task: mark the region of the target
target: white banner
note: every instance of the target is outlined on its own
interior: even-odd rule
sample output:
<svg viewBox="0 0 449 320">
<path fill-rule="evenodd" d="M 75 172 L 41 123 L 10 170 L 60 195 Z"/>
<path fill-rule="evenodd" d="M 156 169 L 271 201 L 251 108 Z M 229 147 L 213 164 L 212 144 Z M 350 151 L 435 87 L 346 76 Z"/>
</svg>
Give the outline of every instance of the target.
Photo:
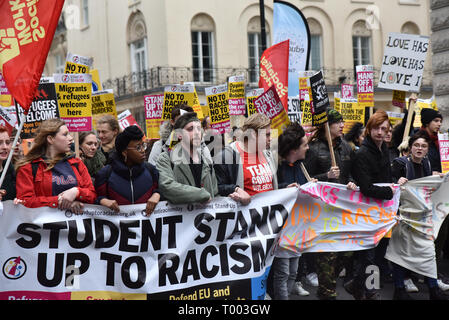
<svg viewBox="0 0 449 320">
<path fill-rule="evenodd" d="M 437 237 L 440 228 L 444 220 L 449 213 L 449 177 L 447 174 L 443 179 L 438 176 L 430 176 L 409 181 L 403 186 L 403 190 L 401 194 L 400 219 L 398 225 L 393 230 L 385 258 L 405 268 L 426 276 L 437 279 L 437 270 L 434 241 Z"/>
<path fill-rule="evenodd" d="M 375 247 L 380 240 L 396 223 L 396 213 L 399 205 L 400 189 L 396 189 L 392 200 L 382 200 L 366 197 L 359 191 L 348 190 L 345 185 L 321 182 L 309 182 L 301 187 L 296 202 L 284 228 L 280 234 L 279 247 L 276 251 L 276 257 L 294 257 L 306 252 L 330 252 L 363 250 Z"/>
<path fill-rule="evenodd" d="M 291 188 L 255 195 L 248 206 L 241 206 L 229 198 L 217 198 L 205 205 L 200 204 L 179 206 L 161 202 L 149 218 L 142 216 L 146 204 L 120 207 L 120 213 L 116 214 L 102 206 L 86 205 L 82 216 L 45 207 L 33 209 L 13 205 L 11 201 L 4 202 L 4 214 L 0 218 L 0 263 L 2 270 L 0 277 L 0 299 L 57 299 L 68 300 L 115 299 L 165 299 L 169 300 L 226 299 L 263 299 L 265 295 L 266 281 L 273 257 L 273 245 L 295 202 L 297 189 Z"/>
</svg>

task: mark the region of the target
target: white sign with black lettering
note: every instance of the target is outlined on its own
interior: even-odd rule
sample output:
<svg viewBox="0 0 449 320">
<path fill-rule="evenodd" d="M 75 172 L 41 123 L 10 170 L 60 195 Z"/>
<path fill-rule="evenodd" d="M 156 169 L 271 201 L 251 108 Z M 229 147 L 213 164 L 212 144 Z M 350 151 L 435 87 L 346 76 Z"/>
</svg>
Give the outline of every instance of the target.
<svg viewBox="0 0 449 320">
<path fill-rule="evenodd" d="M 425 36 L 406 34 L 394 33 L 390 33 L 387 39 L 382 62 L 382 67 L 379 76 L 379 80 L 378 87 L 387 89 L 404 91 L 409 92 L 419 92 L 422 82 L 423 71 L 429 45 L 429 37 Z"/>
</svg>

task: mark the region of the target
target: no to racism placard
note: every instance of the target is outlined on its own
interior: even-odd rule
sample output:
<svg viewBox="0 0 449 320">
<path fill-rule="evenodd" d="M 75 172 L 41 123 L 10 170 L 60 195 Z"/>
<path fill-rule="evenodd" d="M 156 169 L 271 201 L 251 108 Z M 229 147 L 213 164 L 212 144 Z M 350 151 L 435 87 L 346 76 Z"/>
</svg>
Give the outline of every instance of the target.
<svg viewBox="0 0 449 320">
<path fill-rule="evenodd" d="M 89 74 L 55 74 L 54 78 L 58 103 L 60 118 L 64 120 L 70 132 L 92 131 L 92 76 Z"/>
<path fill-rule="evenodd" d="M 211 122 L 211 128 L 218 131 L 221 135 L 230 129 L 230 118 L 228 100 L 228 95 L 227 84 L 222 85 L 205 88 L 205 93 L 209 110 L 209 114 Z"/>
<path fill-rule="evenodd" d="M 312 91 L 311 91 L 309 78 L 317 72 L 311 70 L 305 71 L 299 72 L 299 89 L 300 109 L 302 113 L 301 120 L 301 125 L 306 126 L 312 126 L 312 114 L 311 109 L 313 105 Z"/>
<path fill-rule="evenodd" d="M 162 116 L 162 120 L 171 120 L 171 114 L 173 107 L 183 104 L 185 104 L 192 107 L 196 104 L 197 98 L 195 98 L 195 90 L 194 86 L 190 84 L 184 85 L 174 85 L 166 86 L 164 90 L 164 102 Z"/>
<path fill-rule="evenodd" d="M 421 85 L 425 61 L 429 46 L 429 37 L 417 35 L 396 33 L 389 33 L 385 46 L 378 86 L 380 88 L 410 92 L 419 92 Z"/>
<path fill-rule="evenodd" d="M 63 72 L 67 74 L 72 73 L 78 73 L 87 74 L 89 73 L 93 63 L 93 58 L 84 57 L 79 55 L 73 54 L 69 52 L 67 55 L 65 68 L 65 72 Z"/>
<path fill-rule="evenodd" d="M 247 111 L 248 117 L 252 115 L 253 114 L 257 113 L 257 110 L 254 104 L 254 100 L 264 93 L 264 89 L 262 88 L 256 88 L 258 89 L 254 89 L 247 91 L 246 95 L 247 107 Z"/>
</svg>

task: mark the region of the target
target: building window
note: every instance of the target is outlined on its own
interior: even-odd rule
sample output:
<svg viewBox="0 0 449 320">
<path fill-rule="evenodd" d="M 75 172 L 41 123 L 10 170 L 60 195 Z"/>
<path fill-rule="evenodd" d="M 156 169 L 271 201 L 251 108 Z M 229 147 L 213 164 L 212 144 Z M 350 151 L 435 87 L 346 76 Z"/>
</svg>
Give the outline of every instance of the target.
<svg viewBox="0 0 449 320">
<path fill-rule="evenodd" d="M 215 76 L 215 72 L 214 68 L 215 64 L 215 55 L 214 34 L 215 26 L 213 20 L 208 15 L 202 14 L 198 14 L 192 19 L 191 26 L 192 56 L 193 81 L 198 82 L 214 82 Z"/>
<path fill-rule="evenodd" d="M 129 19 L 127 29 L 127 41 L 129 46 L 130 60 L 130 64 L 132 75 L 131 81 L 133 85 L 134 91 L 140 91 L 147 88 L 149 85 L 149 80 L 147 74 L 148 65 L 147 33 L 146 26 L 143 14 L 139 10 L 138 12 L 133 13 Z"/>
<path fill-rule="evenodd" d="M 259 67 L 260 59 L 262 55 L 263 51 L 261 33 L 260 17 L 257 16 L 250 19 L 247 29 L 248 37 L 248 59 L 249 75 L 249 79 L 250 83 L 258 83 L 259 79 Z M 269 38 L 270 40 L 269 32 L 269 28 L 267 23 L 265 27 L 266 33 L 266 39 L 267 49 L 269 46 Z"/>
<path fill-rule="evenodd" d="M 322 66 L 322 61 L 321 46 L 322 40 L 321 35 L 311 35 L 310 42 L 311 47 L 310 50 L 309 70 L 313 70 L 317 71 L 321 70 Z"/>
<path fill-rule="evenodd" d="M 88 0 L 82 0 L 82 6 L 83 20 L 83 24 L 84 26 L 88 26 L 89 24 L 89 9 Z"/>
<path fill-rule="evenodd" d="M 193 77 L 194 81 L 199 82 L 213 82 L 213 32 L 192 31 L 192 46 L 193 68 Z"/>
<path fill-rule="evenodd" d="M 411 22 L 406 22 L 401 28 L 401 33 L 409 34 L 420 35 L 420 31 L 418 26 L 415 23 Z"/>
<path fill-rule="evenodd" d="M 251 83 L 257 83 L 259 80 L 259 67 L 260 59 L 262 54 L 261 33 L 248 33 L 248 45 L 249 67 L 249 79 Z"/>
<path fill-rule="evenodd" d="M 56 55 L 55 56 L 55 73 L 58 74 L 63 74 L 65 71 L 65 59 L 63 55 L 62 54 L 58 54 Z"/>
<path fill-rule="evenodd" d="M 136 41 L 130 44 L 132 73 L 138 73 L 145 72 L 147 68 L 147 51 L 146 38 L 142 39 L 136 40 Z"/>
<path fill-rule="evenodd" d="M 353 56 L 354 68 L 358 65 L 363 65 L 372 64 L 371 53 L 371 32 L 366 26 L 366 21 L 358 21 L 354 24 L 352 38 L 353 42 Z"/>
<path fill-rule="evenodd" d="M 317 20 L 313 18 L 309 18 L 307 21 L 309 27 L 310 35 L 310 55 L 309 60 L 308 69 L 317 71 L 321 70 L 323 66 L 322 59 L 322 35 L 323 33 L 321 25 Z"/>
</svg>

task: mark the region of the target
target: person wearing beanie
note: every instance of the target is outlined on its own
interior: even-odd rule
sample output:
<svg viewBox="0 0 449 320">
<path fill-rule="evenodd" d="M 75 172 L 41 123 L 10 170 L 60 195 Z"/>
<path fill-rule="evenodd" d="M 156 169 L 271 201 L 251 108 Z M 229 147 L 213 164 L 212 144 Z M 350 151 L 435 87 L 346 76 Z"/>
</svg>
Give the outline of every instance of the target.
<svg viewBox="0 0 449 320">
<path fill-rule="evenodd" d="M 144 135 L 139 127 L 133 125 L 126 128 L 115 137 L 115 152 L 110 155 L 110 163 L 101 169 L 96 176 L 95 181 L 95 188 L 98 196 L 97 203 L 107 207 L 112 210 L 118 212 L 120 211 L 119 205 L 139 204 L 146 203 L 146 212 L 147 216 L 151 214 L 156 206 L 160 199 L 160 193 L 158 187 L 159 175 L 157 169 L 151 164 L 145 162 L 145 155 L 146 145 L 142 140 Z"/>
<path fill-rule="evenodd" d="M 342 115 L 334 109 L 329 108 L 327 112 L 329 128 L 337 166 L 332 166 L 330 152 L 324 125 L 318 128 L 311 140 L 310 147 L 304 160 L 304 164 L 310 176 L 321 181 L 325 181 L 346 184 L 349 189 L 354 190 L 358 187 L 351 181 L 350 172 L 351 161 L 350 157 L 352 150 L 351 146 L 342 138 L 343 134 L 344 122 Z M 321 300 L 335 300 L 337 296 L 336 285 L 336 281 L 343 266 L 349 273 L 352 268 L 352 252 L 324 252 L 322 253 L 314 253 L 318 278 L 318 284 L 317 297 Z"/>
<path fill-rule="evenodd" d="M 175 136 L 180 142 L 175 145 L 172 150 L 162 152 L 157 161 L 156 166 L 160 174 L 160 189 L 164 198 L 171 203 L 178 204 L 204 203 L 213 199 L 218 193 L 217 181 L 213 167 L 213 162 L 209 152 L 204 151 L 208 148 L 202 143 L 202 132 L 201 123 L 195 112 L 188 112 L 183 114 L 175 121 L 174 126 Z"/>
<path fill-rule="evenodd" d="M 431 163 L 432 171 L 437 172 L 442 172 L 440 154 L 439 150 L 438 133 L 441 127 L 443 117 L 439 112 L 430 108 L 425 108 L 421 110 L 421 120 L 422 126 L 420 129 L 420 131 L 426 132 L 429 137 L 431 141 L 428 152 L 428 157 Z"/>
</svg>

